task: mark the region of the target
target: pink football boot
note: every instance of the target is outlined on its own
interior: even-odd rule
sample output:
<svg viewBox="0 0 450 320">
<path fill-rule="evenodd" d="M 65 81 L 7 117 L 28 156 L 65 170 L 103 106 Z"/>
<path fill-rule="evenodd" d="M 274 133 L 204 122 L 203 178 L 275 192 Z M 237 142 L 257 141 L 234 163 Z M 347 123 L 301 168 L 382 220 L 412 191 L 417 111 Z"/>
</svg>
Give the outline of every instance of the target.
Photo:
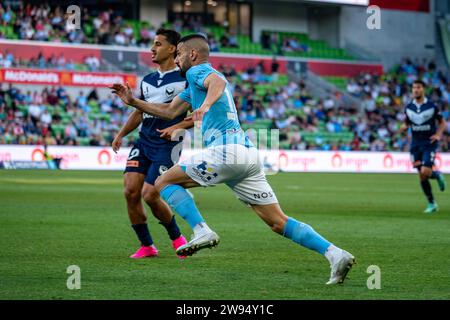
<svg viewBox="0 0 450 320">
<path fill-rule="evenodd" d="M 139 259 L 149 257 L 155 257 L 158 255 L 158 251 L 156 247 L 153 245 L 151 246 L 141 246 L 134 254 L 130 256 L 130 258 L 137 259 Z"/>
<path fill-rule="evenodd" d="M 180 237 L 172 241 L 173 249 L 174 247 L 175 251 L 181 246 L 187 244 L 187 241 L 183 235 L 180 236 Z M 188 257 L 186 256 L 182 256 L 178 255 L 179 260 L 180 259 L 184 259 Z"/>
</svg>

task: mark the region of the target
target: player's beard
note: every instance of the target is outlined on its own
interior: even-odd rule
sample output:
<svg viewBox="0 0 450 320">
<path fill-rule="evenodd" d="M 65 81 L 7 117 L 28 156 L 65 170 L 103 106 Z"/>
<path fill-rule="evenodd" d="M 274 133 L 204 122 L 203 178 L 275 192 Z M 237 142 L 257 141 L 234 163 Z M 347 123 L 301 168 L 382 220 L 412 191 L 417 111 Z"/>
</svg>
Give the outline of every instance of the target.
<svg viewBox="0 0 450 320">
<path fill-rule="evenodd" d="M 186 78 L 186 76 L 187 70 L 190 69 L 184 66 L 182 66 L 178 64 L 178 66 L 180 70 L 180 76 L 184 78 Z"/>
</svg>

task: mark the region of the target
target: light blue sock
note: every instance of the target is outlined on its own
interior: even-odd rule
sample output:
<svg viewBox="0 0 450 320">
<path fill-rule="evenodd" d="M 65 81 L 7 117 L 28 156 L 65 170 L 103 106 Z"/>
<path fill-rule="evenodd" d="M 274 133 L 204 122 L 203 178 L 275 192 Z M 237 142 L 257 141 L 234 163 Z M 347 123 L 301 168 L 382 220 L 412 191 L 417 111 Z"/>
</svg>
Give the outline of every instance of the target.
<svg viewBox="0 0 450 320">
<path fill-rule="evenodd" d="M 311 226 L 298 221 L 292 218 L 289 218 L 285 226 L 283 236 L 290 239 L 295 242 L 307 248 L 315 251 L 323 255 L 324 255 L 327 250 L 331 244 L 314 230 Z"/>
<path fill-rule="evenodd" d="M 198 224 L 204 221 L 192 198 L 184 188 L 178 185 L 168 185 L 162 189 L 160 193 L 162 198 L 186 221 L 187 221 L 192 229 Z"/>
</svg>

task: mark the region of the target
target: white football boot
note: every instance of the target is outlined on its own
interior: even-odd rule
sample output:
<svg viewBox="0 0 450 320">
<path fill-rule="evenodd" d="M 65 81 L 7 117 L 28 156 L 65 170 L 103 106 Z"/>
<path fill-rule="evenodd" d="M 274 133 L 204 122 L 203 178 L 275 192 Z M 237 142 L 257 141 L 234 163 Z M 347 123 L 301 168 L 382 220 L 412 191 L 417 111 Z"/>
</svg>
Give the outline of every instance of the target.
<svg viewBox="0 0 450 320">
<path fill-rule="evenodd" d="M 344 281 L 348 273 L 356 262 L 356 261 L 353 255 L 346 251 L 338 248 L 337 247 L 333 253 L 332 263 L 330 264 L 331 270 L 330 280 L 326 283 L 327 285 L 338 284 L 342 284 Z"/>
<path fill-rule="evenodd" d="M 204 228 L 207 229 L 201 232 L 198 232 L 191 236 L 191 240 L 185 245 L 181 246 L 176 250 L 176 254 L 182 256 L 190 256 L 200 250 L 207 248 L 212 248 L 218 245 L 220 241 L 219 236 L 213 231 L 208 228 Z"/>
</svg>

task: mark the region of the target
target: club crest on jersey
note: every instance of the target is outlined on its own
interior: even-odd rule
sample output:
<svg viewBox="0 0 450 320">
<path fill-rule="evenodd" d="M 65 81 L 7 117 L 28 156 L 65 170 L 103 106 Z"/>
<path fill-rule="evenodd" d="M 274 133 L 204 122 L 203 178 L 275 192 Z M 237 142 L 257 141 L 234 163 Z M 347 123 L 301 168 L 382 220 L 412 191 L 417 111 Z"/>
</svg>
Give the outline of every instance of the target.
<svg viewBox="0 0 450 320">
<path fill-rule="evenodd" d="M 171 87 L 167 87 L 169 88 L 166 88 L 165 92 L 167 96 L 168 97 L 172 96 L 174 94 L 175 90 L 175 88 Z"/>
<path fill-rule="evenodd" d="M 167 171 L 168 171 L 168 167 L 167 166 L 161 165 L 159 168 L 159 174 L 161 175 Z"/>
</svg>

